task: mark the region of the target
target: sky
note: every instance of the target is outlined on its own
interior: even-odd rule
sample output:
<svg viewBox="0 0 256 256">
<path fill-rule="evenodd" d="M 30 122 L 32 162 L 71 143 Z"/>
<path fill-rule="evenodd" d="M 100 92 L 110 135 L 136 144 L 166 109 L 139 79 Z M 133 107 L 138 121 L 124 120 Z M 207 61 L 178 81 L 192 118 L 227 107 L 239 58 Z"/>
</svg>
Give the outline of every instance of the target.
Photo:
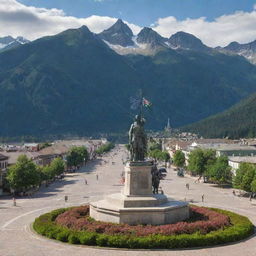
<svg viewBox="0 0 256 256">
<path fill-rule="evenodd" d="M 118 17 L 123 19 L 136 34 L 145 26 L 150 27 L 165 37 L 169 37 L 173 34 L 179 31 L 184 31 L 193 34 L 199 38 L 207 45 L 212 47 L 221 46 L 225 46 L 234 40 L 240 43 L 246 43 L 256 39 L 256 0 L 0 0 L 0 37 L 9 35 L 14 36 L 23 36 L 28 39 L 33 40 L 48 35 L 53 35 L 69 28 L 77 28 L 85 24 L 93 32 L 98 33 L 114 24 Z"/>
</svg>

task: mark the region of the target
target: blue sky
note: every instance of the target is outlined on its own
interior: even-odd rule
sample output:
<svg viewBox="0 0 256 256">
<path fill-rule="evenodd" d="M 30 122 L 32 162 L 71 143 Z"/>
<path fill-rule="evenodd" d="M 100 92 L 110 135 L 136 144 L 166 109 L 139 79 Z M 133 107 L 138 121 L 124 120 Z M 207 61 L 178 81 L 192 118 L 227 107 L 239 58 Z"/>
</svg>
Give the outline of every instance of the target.
<svg viewBox="0 0 256 256">
<path fill-rule="evenodd" d="M 243 11 L 248 12 L 252 10 L 253 6 L 256 2 L 255 0 L 100 0 L 33 0 L 20 0 L 19 2 L 37 7 L 54 8 L 62 9 L 68 15 L 79 17 L 81 18 L 93 15 L 106 16 L 121 18 L 129 22 L 142 26 L 148 26 L 156 21 L 160 17 L 174 16 L 179 20 L 190 18 L 195 19 L 203 16 L 207 18 L 207 20 L 211 21 L 220 16 L 234 13 L 236 11 Z"/>
<path fill-rule="evenodd" d="M 99 33 L 113 25 L 119 17 L 123 19 L 130 27 L 135 35 L 145 26 L 149 26 L 161 35 L 165 37 L 169 37 L 180 30 L 194 35 L 203 41 L 207 45 L 212 47 L 221 46 L 225 46 L 231 42 L 236 41 L 240 43 L 246 43 L 256 40 L 256 0 L 0 0 L 0 37 L 10 35 L 15 37 L 20 36 L 33 40 L 44 36 L 56 34 L 70 28 L 78 28 L 85 24 L 93 33 Z"/>
</svg>

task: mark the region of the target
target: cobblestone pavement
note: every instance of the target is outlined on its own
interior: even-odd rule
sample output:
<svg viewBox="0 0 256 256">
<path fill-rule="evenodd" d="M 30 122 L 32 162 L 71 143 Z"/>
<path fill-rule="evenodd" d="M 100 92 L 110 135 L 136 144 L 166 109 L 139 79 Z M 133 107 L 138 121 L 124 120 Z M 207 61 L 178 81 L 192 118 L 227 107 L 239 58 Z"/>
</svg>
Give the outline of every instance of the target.
<svg viewBox="0 0 256 256">
<path fill-rule="evenodd" d="M 0 198 L 0 256 L 76 256 L 80 255 L 97 256 L 110 256 L 131 255 L 135 256 L 152 255 L 189 256 L 193 255 L 200 256 L 222 256 L 226 255 L 235 256 L 256 256 L 256 236 L 236 244 L 211 248 L 184 250 L 157 250 L 151 251 L 135 250 L 131 251 L 127 250 L 119 250 L 103 249 L 71 245 L 66 244 L 46 239 L 37 235 L 31 231 L 30 226 L 34 219 L 38 216 L 53 209 L 75 205 L 85 204 L 91 201 L 97 200 L 104 195 L 119 192 L 122 187 L 120 183 L 120 175 L 123 170 L 122 160 L 127 158 L 123 147 L 121 147 L 102 158 L 89 163 L 85 168 L 77 173 L 70 174 L 62 181 L 58 181 L 52 184 L 48 188 L 43 188 L 34 195 L 28 198 L 18 198 L 16 207 L 12 206 L 12 198 Z M 233 196 L 231 189 L 223 189 L 207 184 L 195 184 L 193 179 L 189 177 L 182 178 L 178 177 L 174 171 L 170 168 L 166 179 L 160 183 L 164 191 L 170 197 L 183 200 L 193 200 L 195 204 L 223 208 L 248 216 L 253 223 L 256 224 L 256 207 L 251 204 L 247 198 L 241 198 Z M 188 191 L 185 186 L 186 182 L 190 184 L 190 188 Z M 68 195 L 68 202 L 64 203 L 64 196 Z M 205 202 L 201 203 L 201 197 L 204 193 Z M 85 178 L 89 184 L 85 185 Z"/>
</svg>

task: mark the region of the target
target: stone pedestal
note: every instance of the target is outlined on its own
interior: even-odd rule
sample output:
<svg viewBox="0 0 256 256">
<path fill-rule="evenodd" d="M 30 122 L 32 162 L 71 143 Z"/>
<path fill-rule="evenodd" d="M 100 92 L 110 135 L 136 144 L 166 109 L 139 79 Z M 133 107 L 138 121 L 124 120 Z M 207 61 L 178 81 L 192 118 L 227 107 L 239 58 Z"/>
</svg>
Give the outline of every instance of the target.
<svg viewBox="0 0 256 256">
<path fill-rule="evenodd" d="M 188 203 L 177 201 L 173 199 L 169 199 L 164 195 L 160 194 L 156 195 L 152 194 L 152 178 L 151 171 L 152 165 L 148 162 L 133 162 L 125 165 L 125 184 L 122 193 L 109 195 L 104 199 L 90 204 L 90 216 L 97 220 L 116 223 L 124 223 L 132 225 L 143 224 L 149 224 L 156 225 L 173 223 L 187 219 L 189 216 L 189 212 Z"/>
<path fill-rule="evenodd" d="M 130 163 L 125 166 L 125 183 L 123 193 L 124 195 L 129 196 L 149 195 L 152 194 L 152 178 L 151 174 L 152 164 L 149 162 L 132 162 L 134 163 Z"/>
</svg>

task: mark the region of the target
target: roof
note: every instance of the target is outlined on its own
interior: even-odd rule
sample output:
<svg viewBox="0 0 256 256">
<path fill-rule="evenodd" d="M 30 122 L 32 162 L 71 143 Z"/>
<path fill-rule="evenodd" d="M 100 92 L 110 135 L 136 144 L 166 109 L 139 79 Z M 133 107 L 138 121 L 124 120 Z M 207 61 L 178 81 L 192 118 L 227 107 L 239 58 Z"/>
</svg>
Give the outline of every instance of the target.
<svg viewBox="0 0 256 256">
<path fill-rule="evenodd" d="M 1 154 L 0 155 L 0 161 L 7 160 L 9 157 L 5 155 Z"/>
<path fill-rule="evenodd" d="M 58 141 L 54 142 L 52 146 L 44 148 L 38 152 L 41 155 L 57 155 L 66 154 L 69 150 L 71 148 L 75 146 L 84 146 L 88 148 L 90 148 L 91 145 L 96 145 L 101 143 L 101 140 L 64 140 L 62 141 Z"/>
<path fill-rule="evenodd" d="M 27 147 L 37 147 L 38 145 L 38 143 L 26 143 L 22 146 Z"/>
<path fill-rule="evenodd" d="M 217 150 L 222 151 L 227 151 L 242 150 L 254 151 L 255 150 L 256 152 L 256 148 L 255 146 L 251 146 L 238 144 L 233 144 L 229 145 L 220 145 L 217 149 Z"/>
<path fill-rule="evenodd" d="M 237 156 L 233 157 L 230 157 L 228 158 L 229 160 L 230 161 L 238 163 L 249 163 L 256 164 L 256 157 L 254 156 Z"/>
<path fill-rule="evenodd" d="M 38 153 L 36 152 L 6 152 L 5 155 L 9 157 L 8 163 L 10 164 L 14 164 L 16 163 L 19 156 L 22 155 L 26 155 L 29 159 L 33 159 L 37 157 L 38 157 Z"/>
</svg>

